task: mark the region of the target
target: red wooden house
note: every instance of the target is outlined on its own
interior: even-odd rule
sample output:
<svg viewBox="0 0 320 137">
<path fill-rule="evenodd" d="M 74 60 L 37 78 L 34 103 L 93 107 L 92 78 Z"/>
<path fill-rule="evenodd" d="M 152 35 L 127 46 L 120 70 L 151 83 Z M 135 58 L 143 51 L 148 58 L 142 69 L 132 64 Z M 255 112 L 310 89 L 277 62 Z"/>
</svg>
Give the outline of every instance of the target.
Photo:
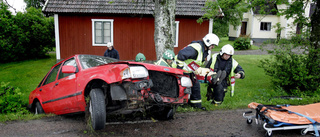
<svg viewBox="0 0 320 137">
<path fill-rule="evenodd" d="M 130 0 L 48 0 L 47 1 L 43 9 L 43 13 L 48 14 L 53 14 L 55 22 L 56 52 L 57 59 L 63 59 L 75 54 L 86 54 L 103 55 L 107 48 L 105 44 L 109 41 L 113 43 L 115 49 L 119 52 L 121 60 L 134 60 L 137 53 L 141 52 L 146 56 L 147 60 L 156 60 L 154 36 L 154 19 L 152 14 L 154 6 L 153 2 L 150 0 L 145 0 L 145 4 L 133 3 Z M 207 20 L 200 24 L 195 21 L 205 13 L 202 9 L 204 6 L 206 0 L 177 0 L 176 5 L 176 44 L 174 50 L 176 54 L 184 47 L 194 40 L 201 40 L 208 32 L 212 32 L 211 21 Z"/>
</svg>

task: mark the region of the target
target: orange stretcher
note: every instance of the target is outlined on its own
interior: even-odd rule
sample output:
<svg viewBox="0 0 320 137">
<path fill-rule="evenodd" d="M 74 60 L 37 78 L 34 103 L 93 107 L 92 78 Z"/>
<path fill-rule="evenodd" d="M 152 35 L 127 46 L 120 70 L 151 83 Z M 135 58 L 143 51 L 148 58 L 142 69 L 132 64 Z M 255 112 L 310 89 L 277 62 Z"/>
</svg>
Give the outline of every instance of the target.
<svg viewBox="0 0 320 137">
<path fill-rule="evenodd" d="M 266 136 L 270 136 L 272 135 L 272 131 L 277 130 L 283 130 L 302 129 L 300 134 L 304 135 L 308 132 L 310 131 L 314 131 L 315 132 L 315 136 L 319 137 L 319 133 L 318 130 L 320 130 L 320 103 L 311 104 L 307 105 L 299 105 L 295 106 L 285 105 L 279 106 L 281 105 L 265 105 L 254 102 L 253 102 L 249 104 L 248 103 L 248 107 L 256 110 L 256 114 L 254 115 L 249 115 L 253 113 L 250 111 L 243 113 L 243 117 L 247 119 L 247 123 L 251 125 L 253 118 L 254 120 L 255 118 L 257 125 L 259 121 L 263 121 L 264 122 L 263 126 L 266 131 L 267 131 Z"/>
</svg>

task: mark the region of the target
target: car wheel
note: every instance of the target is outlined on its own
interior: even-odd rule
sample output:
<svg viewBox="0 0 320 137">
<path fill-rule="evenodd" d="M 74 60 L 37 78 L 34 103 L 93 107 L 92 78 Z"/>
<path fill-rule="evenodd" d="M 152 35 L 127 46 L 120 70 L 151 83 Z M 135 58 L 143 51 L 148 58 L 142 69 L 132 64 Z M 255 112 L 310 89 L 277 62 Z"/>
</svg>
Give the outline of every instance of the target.
<svg viewBox="0 0 320 137">
<path fill-rule="evenodd" d="M 106 120 L 106 111 L 104 95 L 102 90 L 100 89 L 92 89 L 89 95 L 90 97 L 89 104 L 89 112 L 91 121 L 91 125 L 94 130 L 97 130 L 104 129 Z"/>
<path fill-rule="evenodd" d="M 40 103 L 40 102 L 37 101 L 35 104 L 35 108 L 34 113 L 37 114 L 43 114 L 44 112 L 44 111 Z"/>
<path fill-rule="evenodd" d="M 169 106 L 171 107 L 159 107 L 158 110 L 155 111 L 153 108 L 153 110 L 151 110 L 155 112 L 152 112 L 152 113 L 155 118 L 159 120 L 169 120 L 174 119 L 175 111 L 176 111 L 176 107 L 174 106 L 175 107 Z"/>
</svg>

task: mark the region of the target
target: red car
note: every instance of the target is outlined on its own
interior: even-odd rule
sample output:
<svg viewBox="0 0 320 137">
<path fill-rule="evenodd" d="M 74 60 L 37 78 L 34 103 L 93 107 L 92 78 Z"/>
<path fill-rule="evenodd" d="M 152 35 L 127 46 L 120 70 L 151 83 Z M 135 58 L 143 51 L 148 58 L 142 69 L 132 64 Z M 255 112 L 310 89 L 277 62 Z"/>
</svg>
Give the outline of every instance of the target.
<svg viewBox="0 0 320 137">
<path fill-rule="evenodd" d="M 188 102 L 188 96 L 191 92 L 192 83 L 190 78 L 184 74 L 183 70 L 161 66 L 146 63 L 126 61 L 119 61 L 115 59 L 92 55 L 74 55 L 54 65 L 35 90 L 32 91 L 29 96 L 29 109 L 37 114 L 42 113 L 53 113 L 59 115 L 87 111 L 90 115 L 92 127 L 96 130 L 105 128 L 106 114 L 126 114 L 137 111 L 149 111 L 154 113 L 157 119 L 172 119 L 177 106 Z"/>
</svg>

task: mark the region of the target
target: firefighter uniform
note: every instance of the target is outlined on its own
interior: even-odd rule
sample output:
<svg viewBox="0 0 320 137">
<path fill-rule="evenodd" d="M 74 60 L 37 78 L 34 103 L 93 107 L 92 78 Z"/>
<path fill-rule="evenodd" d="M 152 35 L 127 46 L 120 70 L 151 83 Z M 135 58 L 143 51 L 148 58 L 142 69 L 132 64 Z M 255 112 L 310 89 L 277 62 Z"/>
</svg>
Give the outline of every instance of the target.
<svg viewBox="0 0 320 137">
<path fill-rule="evenodd" d="M 235 78 L 235 74 L 238 73 L 242 76 L 239 78 L 243 79 L 245 76 L 244 70 L 242 68 L 238 63 L 238 62 L 231 57 L 227 60 L 222 59 L 222 55 L 226 53 L 217 53 L 212 55 L 212 57 L 206 66 L 206 68 L 210 68 L 212 71 L 217 72 L 221 71 L 222 72 L 224 71 L 226 78 L 223 78 L 221 82 L 216 83 L 210 82 L 210 83 L 207 90 L 207 100 L 212 99 L 212 103 L 218 105 L 222 103 L 225 96 L 226 91 L 227 93 L 227 88 L 229 84 L 231 85 L 231 89 L 230 94 L 232 97 L 234 94 Z M 229 81 L 230 83 L 227 82 Z"/>
<path fill-rule="evenodd" d="M 200 88 L 200 84 L 195 77 L 194 73 L 193 73 L 199 66 L 203 65 L 204 62 L 206 57 L 208 56 L 208 50 L 205 51 L 204 45 L 205 46 L 203 41 L 193 41 L 193 42 L 183 49 L 179 51 L 179 53 L 175 56 L 175 60 L 172 67 L 182 69 L 188 71 L 189 75 L 193 82 L 193 86 L 191 89 L 192 93 L 191 93 L 189 102 L 191 105 L 191 106 L 203 109 L 201 105 L 202 101 L 201 100 Z M 195 64 L 192 64 L 197 66 L 190 67 L 189 63 L 190 64 L 191 64 L 193 63 Z"/>
</svg>

